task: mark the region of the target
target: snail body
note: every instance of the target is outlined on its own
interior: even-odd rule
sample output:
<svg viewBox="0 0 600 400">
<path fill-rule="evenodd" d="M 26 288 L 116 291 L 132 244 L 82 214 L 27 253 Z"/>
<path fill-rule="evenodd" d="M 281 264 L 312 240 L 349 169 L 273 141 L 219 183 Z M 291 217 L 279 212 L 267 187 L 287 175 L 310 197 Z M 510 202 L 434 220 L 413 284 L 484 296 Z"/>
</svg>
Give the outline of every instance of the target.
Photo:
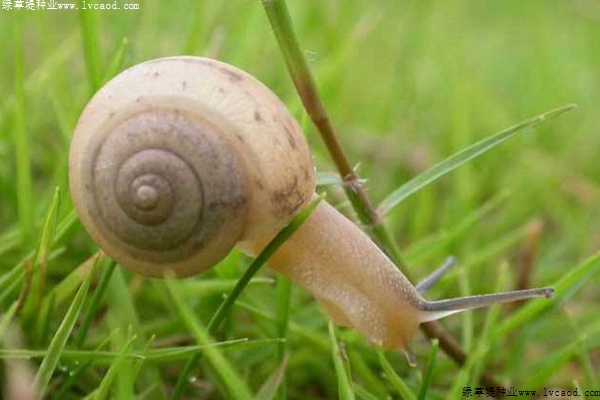
<svg viewBox="0 0 600 400">
<path fill-rule="evenodd" d="M 148 61 L 126 70 L 105 85 L 86 106 L 76 128 L 69 157 L 69 176 L 72 198 L 83 225 L 104 251 L 122 265 L 144 275 L 159 277 L 170 271 L 181 277 L 190 276 L 211 267 L 227 255 L 236 244 L 247 253 L 255 255 L 314 197 L 315 175 L 308 146 L 298 124 L 278 98 L 267 88 L 249 74 L 219 61 L 196 57 L 173 57 Z M 373 342 L 386 348 L 401 348 L 408 351 L 408 342 L 420 323 L 436 319 L 467 309 L 538 296 L 551 296 L 552 288 L 545 288 L 428 302 L 379 248 L 355 225 L 326 202 L 321 202 L 306 222 L 269 260 L 269 265 L 313 293 L 323 308 L 336 323 L 357 329 Z"/>
</svg>

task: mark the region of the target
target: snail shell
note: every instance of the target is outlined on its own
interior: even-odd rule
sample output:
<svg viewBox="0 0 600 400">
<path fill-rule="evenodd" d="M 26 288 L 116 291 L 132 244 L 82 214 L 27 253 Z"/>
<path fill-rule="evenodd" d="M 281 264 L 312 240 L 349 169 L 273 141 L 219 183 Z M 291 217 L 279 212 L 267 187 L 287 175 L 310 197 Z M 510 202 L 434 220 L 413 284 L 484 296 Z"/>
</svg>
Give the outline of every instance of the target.
<svg viewBox="0 0 600 400">
<path fill-rule="evenodd" d="M 106 84 L 85 107 L 75 130 L 69 157 L 69 176 L 73 200 L 82 221 L 90 234 L 111 257 L 135 271 L 152 276 L 162 276 L 167 269 L 180 276 L 192 275 L 215 264 L 226 255 L 238 241 L 256 238 L 280 229 L 309 201 L 314 191 L 315 178 L 309 150 L 297 122 L 274 94 L 249 74 L 218 61 L 193 57 L 174 57 L 154 60 L 137 65 L 125 71 Z"/>
</svg>

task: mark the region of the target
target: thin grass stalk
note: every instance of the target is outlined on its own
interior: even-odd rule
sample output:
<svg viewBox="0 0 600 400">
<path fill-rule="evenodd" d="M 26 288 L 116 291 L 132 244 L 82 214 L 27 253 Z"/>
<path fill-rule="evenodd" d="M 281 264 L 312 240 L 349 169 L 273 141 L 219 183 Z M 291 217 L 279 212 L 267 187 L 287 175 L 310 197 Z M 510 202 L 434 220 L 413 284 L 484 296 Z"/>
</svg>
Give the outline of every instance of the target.
<svg viewBox="0 0 600 400">
<path fill-rule="evenodd" d="M 368 197 L 364 188 L 360 183 L 360 178 L 350 163 L 334 130 L 327 112 L 318 93 L 317 87 L 304 56 L 300 49 L 298 42 L 285 1 L 279 0 L 262 0 L 265 10 L 293 82 L 304 106 L 309 116 L 319 131 L 344 183 L 344 189 L 362 223 L 372 228 L 381 224 L 381 219 L 375 208 Z"/>
</svg>

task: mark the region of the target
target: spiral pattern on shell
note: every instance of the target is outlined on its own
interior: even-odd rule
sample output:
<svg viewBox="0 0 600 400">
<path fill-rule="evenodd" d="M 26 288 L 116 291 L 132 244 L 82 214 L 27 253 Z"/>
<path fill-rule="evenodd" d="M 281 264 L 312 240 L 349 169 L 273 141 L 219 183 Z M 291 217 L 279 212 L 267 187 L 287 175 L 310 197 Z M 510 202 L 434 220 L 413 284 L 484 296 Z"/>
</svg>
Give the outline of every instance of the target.
<svg viewBox="0 0 600 400">
<path fill-rule="evenodd" d="M 96 94 L 80 118 L 72 144 L 69 162 L 71 193 L 84 226 L 105 252 L 121 264 L 146 275 L 160 276 L 170 269 L 180 276 L 188 276 L 210 267 L 226 256 L 240 239 L 276 233 L 310 198 L 314 189 L 314 178 L 308 150 L 297 124 L 274 95 L 250 76 L 223 63 L 199 58 L 183 57 L 156 60 L 136 66 L 116 77 Z"/>
<path fill-rule="evenodd" d="M 195 260 L 195 265 L 210 265 L 225 256 L 243 233 L 246 196 L 244 172 L 216 127 L 188 113 L 177 110 L 153 110 L 135 114 L 113 127 L 95 149 L 88 149 L 92 161 L 88 172 L 92 190 L 86 192 L 90 213 L 97 215 L 96 221 L 107 240 L 114 241 L 134 259 L 149 260 L 166 265 L 190 258 L 201 250 L 211 246 L 210 256 L 204 255 L 202 260 Z M 218 235 L 223 229 L 227 235 Z"/>
</svg>

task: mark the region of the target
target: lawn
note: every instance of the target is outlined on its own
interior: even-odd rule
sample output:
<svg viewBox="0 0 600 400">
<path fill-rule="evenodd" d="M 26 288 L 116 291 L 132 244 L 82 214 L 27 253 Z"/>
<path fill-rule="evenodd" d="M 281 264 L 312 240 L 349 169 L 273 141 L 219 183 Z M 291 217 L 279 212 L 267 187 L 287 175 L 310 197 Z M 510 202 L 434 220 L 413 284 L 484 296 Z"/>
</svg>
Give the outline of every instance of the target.
<svg viewBox="0 0 600 400">
<path fill-rule="evenodd" d="M 595 151 L 600 147 L 600 51 L 600 3 L 590 0 L 506 0 L 501 2 L 454 0 L 286 0 L 295 33 L 342 150 L 359 177 L 358 197 L 338 176 L 339 155 L 328 150 L 294 86 L 286 60 L 290 44 L 280 46 L 261 0 L 203 0 L 194 2 L 146 0 L 130 11 L 118 0 L 119 10 L 94 10 L 88 2 L 74 3 L 78 10 L 45 10 L 7 9 L 18 1 L 4 1 L 0 14 L 0 326 L 0 386 L 5 398 L 92 399 L 250 399 L 451 399 L 495 395 L 512 388 L 550 395 L 550 391 L 600 391 L 600 321 L 596 307 L 600 280 L 600 163 Z M 125 69 L 153 58 L 190 54 L 218 59 L 247 71 L 275 92 L 302 126 L 318 173 L 317 191 L 370 235 L 416 284 L 453 255 L 459 262 L 425 295 L 430 300 L 553 285 L 555 297 L 471 311 L 440 320 L 445 338 L 453 337 L 467 359 L 459 364 L 446 345 L 419 332 L 410 340 L 418 364 L 411 368 L 400 350 L 380 350 L 355 330 L 334 326 L 309 292 L 266 267 L 251 276 L 244 272 L 262 267 L 237 249 L 206 273 L 182 280 L 148 278 L 132 273 L 101 253 L 75 214 L 69 191 L 68 159 L 71 137 L 84 106 L 101 86 Z M 365 197 L 378 212 L 380 223 L 365 216 Z M 234 294 L 223 313 L 216 311 L 232 290 Z"/>
</svg>

